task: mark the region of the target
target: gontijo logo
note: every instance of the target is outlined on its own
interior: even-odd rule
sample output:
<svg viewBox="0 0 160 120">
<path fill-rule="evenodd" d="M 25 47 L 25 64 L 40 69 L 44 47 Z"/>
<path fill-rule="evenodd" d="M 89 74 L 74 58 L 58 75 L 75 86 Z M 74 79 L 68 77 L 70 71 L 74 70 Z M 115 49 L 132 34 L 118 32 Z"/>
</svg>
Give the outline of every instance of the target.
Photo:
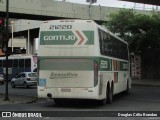
<svg viewBox="0 0 160 120">
<path fill-rule="evenodd" d="M 94 31 L 80 31 L 76 30 L 78 31 L 42 31 L 40 34 L 40 45 L 89 45 L 94 44 Z"/>
<path fill-rule="evenodd" d="M 57 36 L 44 36 L 44 41 L 51 40 L 75 40 L 76 38 L 77 37 L 73 35 L 63 36 L 65 35 L 61 35 Z"/>
</svg>

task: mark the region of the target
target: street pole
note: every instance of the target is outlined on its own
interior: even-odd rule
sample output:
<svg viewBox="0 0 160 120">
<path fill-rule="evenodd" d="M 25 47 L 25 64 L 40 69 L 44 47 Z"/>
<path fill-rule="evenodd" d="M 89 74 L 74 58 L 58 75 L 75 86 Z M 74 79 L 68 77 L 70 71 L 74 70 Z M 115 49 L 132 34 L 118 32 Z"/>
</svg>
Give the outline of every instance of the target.
<svg viewBox="0 0 160 120">
<path fill-rule="evenodd" d="M 5 39 L 6 45 L 6 77 L 5 75 L 6 82 L 6 86 L 5 97 L 4 101 L 9 101 L 8 94 L 8 37 L 9 39 L 8 32 L 8 26 L 9 12 L 9 0 L 6 0 L 6 41 Z"/>
<path fill-rule="evenodd" d="M 11 21 L 11 23 L 12 35 L 11 43 L 12 51 L 13 53 L 13 37 L 14 39 L 13 32 L 13 27 L 14 21 Z"/>
<path fill-rule="evenodd" d="M 27 45 L 28 49 L 28 54 L 30 54 L 30 22 L 28 22 L 28 47 Z"/>
</svg>

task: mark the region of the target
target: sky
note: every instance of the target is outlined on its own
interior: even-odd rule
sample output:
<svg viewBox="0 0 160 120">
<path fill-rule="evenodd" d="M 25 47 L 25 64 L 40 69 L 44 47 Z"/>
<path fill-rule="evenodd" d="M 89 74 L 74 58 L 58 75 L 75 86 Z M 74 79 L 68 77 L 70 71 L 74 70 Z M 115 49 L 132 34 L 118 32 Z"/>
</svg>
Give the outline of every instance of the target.
<svg viewBox="0 0 160 120">
<path fill-rule="evenodd" d="M 145 10 L 152 10 L 153 6 L 156 10 L 156 6 L 148 5 L 140 4 L 138 3 L 128 2 L 116 0 L 97 0 L 97 3 L 92 4 L 94 5 L 98 5 L 112 7 L 127 8 L 143 9 L 145 8 Z M 83 4 L 90 4 L 85 1 L 87 0 L 65 0 L 64 1 L 69 2 Z M 57 1 L 62 1 L 64 0 L 56 0 Z M 160 10 L 160 7 L 159 8 Z"/>
</svg>

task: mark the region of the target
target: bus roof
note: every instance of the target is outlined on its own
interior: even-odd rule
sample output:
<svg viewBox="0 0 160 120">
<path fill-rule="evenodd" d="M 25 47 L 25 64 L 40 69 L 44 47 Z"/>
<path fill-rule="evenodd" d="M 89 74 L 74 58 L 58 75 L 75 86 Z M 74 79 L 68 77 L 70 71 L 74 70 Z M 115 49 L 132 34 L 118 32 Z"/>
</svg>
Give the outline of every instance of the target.
<svg viewBox="0 0 160 120">
<path fill-rule="evenodd" d="M 55 21 L 59 22 L 57 21 L 62 22 L 74 22 L 78 21 L 89 22 L 94 22 L 95 24 L 95 21 L 91 20 L 84 20 L 72 19 L 63 19 L 61 20 L 51 20 L 45 21 L 42 23 L 47 23 L 50 22 Z"/>
<path fill-rule="evenodd" d="M 57 22 L 63 22 L 61 23 L 67 22 L 65 23 L 74 22 L 72 23 L 77 22 L 83 22 L 96 24 L 97 26 L 98 27 L 106 32 L 112 36 L 117 38 L 119 40 L 127 44 L 129 44 L 121 38 L 116 35 L 109 30 L 103 26 L 98 24 L 93 20 L 88 20 L 74 19 L 63 19 L 61 20 L 52 20 L 44 21 L 44 25 L 46 23 L 54 22 L 52 21 Z"/>
</svg>

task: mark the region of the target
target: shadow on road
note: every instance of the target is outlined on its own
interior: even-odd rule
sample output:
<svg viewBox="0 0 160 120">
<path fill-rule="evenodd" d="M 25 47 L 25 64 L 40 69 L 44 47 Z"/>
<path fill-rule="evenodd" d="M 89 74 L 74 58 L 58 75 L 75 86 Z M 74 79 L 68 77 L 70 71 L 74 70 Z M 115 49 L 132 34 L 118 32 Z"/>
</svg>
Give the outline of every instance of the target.
<svg viewBox="0 0 160 120">
<path fill-rule="evenodd" d="M 54 100 L 51 100 L 45 103 L 44 105 L 45 107 L 54 108 L 52 107 L 57 108 L 75 108 L 79 109 L 88 108 L 92 109 L 101 108 L 104 106 L 100 105 L 99 101 L 95 100 L 85 100 L 81 99 L 83 100 L 75 99 L 58 99 L 58 102 L 57 100 L 55 104 Z M 114 102 L 125 99 L 126 98 L 132 94 L 133 93 L 129 93 L 127 94 L 123 92 L 122 93 L 115 95 L 113 100 L 112 104 L 107 104 L 105 105 L 112 106 L 110 105 L 114 104 Z"/>
</svg>

